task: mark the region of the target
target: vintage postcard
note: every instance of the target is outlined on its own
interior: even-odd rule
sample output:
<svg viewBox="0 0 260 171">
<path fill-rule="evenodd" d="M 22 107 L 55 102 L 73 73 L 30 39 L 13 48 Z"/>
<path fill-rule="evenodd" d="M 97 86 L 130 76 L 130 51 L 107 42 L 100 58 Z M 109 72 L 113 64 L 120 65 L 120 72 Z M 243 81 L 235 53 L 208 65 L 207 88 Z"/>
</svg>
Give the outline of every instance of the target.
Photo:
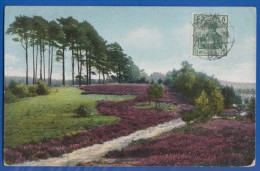
<svg viewBox="0 0 260 171">
<path fill-rule="evenodd" d="M 5 167 L 16 166 L 117 166 L 192 167 L 254 167 L 256 162 L 255 142 L 256 114 L 256 34 L 257 12 L 255 7 L 232 7 L 136 6 L 10 6 L 4 8 L 4 79 L 3 144 L 3 162 Z"/>
</svg>

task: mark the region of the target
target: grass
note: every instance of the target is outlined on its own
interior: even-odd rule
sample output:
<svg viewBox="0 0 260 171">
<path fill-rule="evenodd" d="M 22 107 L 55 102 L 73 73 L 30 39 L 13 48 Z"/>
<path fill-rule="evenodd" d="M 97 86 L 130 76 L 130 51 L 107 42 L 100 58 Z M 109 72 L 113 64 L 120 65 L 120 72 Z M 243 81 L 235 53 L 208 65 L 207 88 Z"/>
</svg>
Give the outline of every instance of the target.
<svg viewBox="0 0 260 171">
<path fill-rule="evenodd" d="M 171 103 L 158 103 L 158 109 L 160 110 L 175 111 L 178 109 L 177 105 L 175 105 Z M 137 103 L 135 106 L 135 108 L 140 109 L 155 109 L 155 102 L 151 102 L 150 104 L 147 102 L 139 102 L 141 103 Z"/>
<path fill-rule="evenodd" d="M 96 109 L 96 105 L 97 101 L 102 100 L 120 101 L 134 98 L 134 96 L 126 95 L 122 96 L 116 95 L 81 95 L 81 91 L 77 88 L 61 87 L 57 88 L 51 88 L 51 95 L 25 98 L 21 99 L 17 102 L 4 105 L 4 147 L 14 147 L 32 142 L 39 142 L 45 139 L 60 137 L 64 135 L 77 133 L 80 129 L 91 128 L 99 125 L 110 124 L 117 122 L 119 118 L 111 116 L 101 116 Z M 81 118 L 75 117 L 75 113 L 73 112 L 79 105 L 85 103 L 91 106 L 91 115 L 85 118 Z"/>
</svg>

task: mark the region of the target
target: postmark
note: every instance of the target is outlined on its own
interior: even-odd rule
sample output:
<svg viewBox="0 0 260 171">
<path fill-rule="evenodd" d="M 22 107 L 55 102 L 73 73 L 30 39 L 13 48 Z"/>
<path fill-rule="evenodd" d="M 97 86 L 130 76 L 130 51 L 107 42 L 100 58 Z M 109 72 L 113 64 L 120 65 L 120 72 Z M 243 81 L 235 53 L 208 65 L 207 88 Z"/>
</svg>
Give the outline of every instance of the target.
<svg viewBox="0 0 260 171">
<path fill-rule="evenodd" d="M 229 26 L 228 15 L 222 14 L 193 14 L 193 25 L 192 32 L 193 30 L 192 38 L 193 36 L 192 45 L 192 56 L 202 57 L 203 58 L 211 60 L 218 59 L 227 56 L 231 46 L 229 44 Z"/>
</svg>

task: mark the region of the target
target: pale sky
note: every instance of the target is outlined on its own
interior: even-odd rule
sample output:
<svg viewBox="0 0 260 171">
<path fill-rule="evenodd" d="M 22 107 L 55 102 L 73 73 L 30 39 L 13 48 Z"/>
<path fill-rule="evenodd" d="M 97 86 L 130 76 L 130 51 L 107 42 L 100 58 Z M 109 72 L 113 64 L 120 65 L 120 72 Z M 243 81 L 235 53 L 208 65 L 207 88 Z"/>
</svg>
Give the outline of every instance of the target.
<svg viewBox="0 0 260 171">
<path fill-rule="evenodd" d="M 117 42 L 121 45 L 127 55 L 132 57 L 134 62 L 138 65 L 140 69 L 144 69 L 146 73 L 150 74 L 153 72 L 160 72 L 164 74 L 173 69 L 180 69 L 182 61 L 187 61 L 192 64 L 195 70 L 204 72 L 221 80 L 239 82 L 256 82 L 256 13 L 255 8 L 249 7 L 151 7 L 94 7 L 96 6 L 88 7 L 79 6 L 71 7 L 38 7 L 34 6 L 26 7 L 21 7 L 10 6 L 5 8 L 5 32 L 11 23 L 15 21 L 15 16 L 23 15 L 30 16 L 39 15 L 49 21 L 62 17 L 66 17 L 71 16 L 80 22 L 86 20 L 93 25 L 99 34 L 110 43 Z M 234 45 L 226 57 L 218 60 L 210 61 L 190 56 L 191 52 L 192 18 L 192 13 L 198 13 L 227 14 L 228 16 L 231 36 L 235 41 Z M 5 34 L 5 75 L 21 76 L 25 76 L 25 54 L 24 50 L 20 44 L 12 41 L 12 36 Z M 70 54 L 66 54 L 66 79 L 71 79 L 71 62 Z M 53 78 L 61 79 L 62 71 L 61 64 L 55 62 Z M 29 76 L 32 76 L 32 61 L 30 57 L 29 64 Z M 31 50 L 29 55 L 32 56 Z"/>
</svg>

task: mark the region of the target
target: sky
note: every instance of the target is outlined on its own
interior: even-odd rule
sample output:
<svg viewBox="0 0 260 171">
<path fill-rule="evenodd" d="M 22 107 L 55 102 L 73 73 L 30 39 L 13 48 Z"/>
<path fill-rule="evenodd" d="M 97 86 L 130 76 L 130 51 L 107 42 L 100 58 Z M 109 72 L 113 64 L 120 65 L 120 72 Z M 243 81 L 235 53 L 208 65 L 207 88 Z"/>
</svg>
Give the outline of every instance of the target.
<svg viewBox="0 0 260 171">
<path fill-rule="evenodd" d="M 71 16 L 80 22 L 85 20 L 92 24 L 100 35 L 109 43 L 118 42 L 124 50 L 127 55 L 132 57 L 133 61 L 140 69 L 144 69 L 147 74 L 158 72 L 165 74 L 174 69 L 181 69 L 181 61 L 188 61 L 196 71 L 204 72 L 221 80 L 237 82 L 247 82 L 256 83 L 256 10 L 252 7 L 137 7 L 89 6 L 58 7 L 50 6 L 46 7 L 42 6 L 7 6 L 5 9 L 5 18 L 4 25 L 6 31 L 11 23 L 15 21 L 15 16 L 24 15 L 31 17 L 36 15 L 41 16 L 49 21 L 62 17 L 67 17 Z M 192 16 L 194 13 L 217 14 L 228 14 L 230 39 L 235 41 L 227 56 L 220 59 L 211 61 L 197 57 L 191 56 L 192 36 Z M 20 43 L 12 41 L 13 36 L 5 35 L 4 49 L 5 61 L 5 76 L 25 76 L 25 52 Z M 54 69 L 53 78 L 61 79 L 62 73 L 62 68 L 60 63 L 54 62 Z M 71 79 L 71 65 L 70 54 L 66 54 L 66 79 Z M 30 57 L 29 64 L 29 76 L 32 76 L 32 61 Z M 32 56 L 31 50 L 29 55 Z"/>
</svg>

